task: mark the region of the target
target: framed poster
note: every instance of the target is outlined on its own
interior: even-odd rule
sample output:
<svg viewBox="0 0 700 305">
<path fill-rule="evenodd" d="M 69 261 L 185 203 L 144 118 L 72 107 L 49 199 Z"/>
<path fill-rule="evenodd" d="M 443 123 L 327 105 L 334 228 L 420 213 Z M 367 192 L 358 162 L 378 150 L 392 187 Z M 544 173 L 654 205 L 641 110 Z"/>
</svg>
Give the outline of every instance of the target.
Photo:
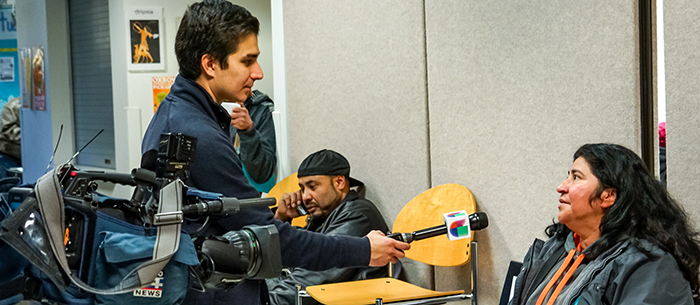
<svg viewBox="0 0 700 305">
<path fill-rule="evenodd" d="M 127 39 L 128 43 L 127 46 L 129 57 L 128 71 L 165 71 L 164 58 L 164 37 L 162 32 L 164 28 L 162 14 L 164 8 L 153 6 L 140 6 L 136 7 L 127 7 L 126 15 L 128 22 Z"/>
<path fill-rule="evenodd" d="M 32 110 L 41 111 L 46 111 L 46 101 L 44 63 L 44 50 L 42 46 L 38 46 L 33 48 L 32 69 L 32 83 L 33 87 L 32 94 L 32 105 L 31 103 Z"/>
</svg>

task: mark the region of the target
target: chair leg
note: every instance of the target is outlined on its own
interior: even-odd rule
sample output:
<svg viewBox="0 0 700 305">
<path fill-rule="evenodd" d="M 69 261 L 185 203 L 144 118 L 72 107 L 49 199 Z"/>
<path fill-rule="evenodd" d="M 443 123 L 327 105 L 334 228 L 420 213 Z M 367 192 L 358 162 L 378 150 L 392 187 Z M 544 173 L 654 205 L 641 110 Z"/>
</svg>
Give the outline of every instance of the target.
<svg viewBox="0 0 700 305">
<path fill-rule="evenodd" d="M 472 283 L 472 305 L 478 305 L 477 298 L 477 289 L 478 285 L 477 276 L 477 242 L 472 240 L 471 245 L 471 253 L 472 271 L 471 273 L 472 277 L 471 281 Z"/>
<path fill-rule="evenodd" d="M 305 291 L 307 290 L 302 289 L 301 286 L 297 286 L 297 295 L 295 301 L 295 305 L 303 305 L 308 303 L 308 299 L 311 298 L 309 294 Z"/>
</svg>

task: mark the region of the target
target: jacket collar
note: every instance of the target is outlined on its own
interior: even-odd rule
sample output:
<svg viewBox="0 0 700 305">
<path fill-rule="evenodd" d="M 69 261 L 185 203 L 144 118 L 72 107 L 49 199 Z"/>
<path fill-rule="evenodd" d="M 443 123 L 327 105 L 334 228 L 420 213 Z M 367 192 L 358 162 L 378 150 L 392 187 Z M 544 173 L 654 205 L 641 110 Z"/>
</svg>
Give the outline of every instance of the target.
<svg viewBox="0 0 700 305">
<path fill-rule="evenodd" d="M 194 105 L 199 108 L 210 117 L 215 120 L 222 129 L 227 129 L 231 122 L 231 117 L 221 105 L 215 102 L 210 94 L 199 84 L 195 81 L 178 75 L 175 80 L 171 88 L 173 95 L 178 97 L 183 101 Z"/>
<path fill-rule="evenodd" d="M 339 211 L 343 209 L 343 207 L 346 202 L 353 201 L 359 199 L 359 195 L 354 190 L 350 190 L 343 200 L 341 202 L 328 216 L 321 219 L 316 219 L 311 216 L 308 220 L 308 225 L 306 226 L 307 230 L 314 231 L 318 228 L 323 225 L 326 220 L 331 217 Z"/>
</svg>

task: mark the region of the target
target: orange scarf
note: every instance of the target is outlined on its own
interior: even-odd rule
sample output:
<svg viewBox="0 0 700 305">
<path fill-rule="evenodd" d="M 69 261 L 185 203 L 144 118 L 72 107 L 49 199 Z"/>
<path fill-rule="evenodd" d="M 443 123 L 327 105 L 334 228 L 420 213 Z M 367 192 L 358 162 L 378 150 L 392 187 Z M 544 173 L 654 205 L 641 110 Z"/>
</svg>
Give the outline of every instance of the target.
<svg viewBox="0 0 700 305">
<path fill-rule="evenodd" d="M 576 251 L 581 252 L 580 237 L 574 232 L 574 241 L 576 245 L 576 249 L 570 250 L 564 262 L 542 291 L 535 305 L 541 305 L 549 292 L 554 285 L 564 273 L 564 275 L 561 281 L 552 294 L 547 303 L 547 305 L 553 305 L 561 291 L 575 271 L 581 263 L 585 255 L 580 254 L 569 269 L 568 271 L 564 272 L 571 262 L 576 252 Z"/>
</svg>

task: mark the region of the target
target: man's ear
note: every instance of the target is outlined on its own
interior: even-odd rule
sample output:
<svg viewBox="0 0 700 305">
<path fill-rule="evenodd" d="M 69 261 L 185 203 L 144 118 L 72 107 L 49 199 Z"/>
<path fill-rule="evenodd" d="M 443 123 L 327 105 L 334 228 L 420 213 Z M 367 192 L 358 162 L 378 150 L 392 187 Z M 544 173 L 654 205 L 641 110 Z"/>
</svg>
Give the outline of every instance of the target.
<svg viewBox="0 0 700 305">
<path fill-rule="evenodd" d="M 348 182 L 344 175 L 337 175 L 332 178 L 333 186 L 337 189 L 341 191 L 345 188 Z"/>
<path fill-rule="evenodd" d="M 610 207 L 614 204 L 616 197 L 616 189 L 614 188 L 606 188 L 601 195 L 601 201 L 602 199 L 601 206 L 602 208 L 606 209 Z"/>
<path fill-rule="evenodd" d="M 214 57 L 209 54 L 203 54 L 201 58 L 200 63 L 202 67 L 204 74 L 210 77 L 214 77 L 215 66 L 217 69 L 218 67 L 218 62 Z"/>
</svg>

